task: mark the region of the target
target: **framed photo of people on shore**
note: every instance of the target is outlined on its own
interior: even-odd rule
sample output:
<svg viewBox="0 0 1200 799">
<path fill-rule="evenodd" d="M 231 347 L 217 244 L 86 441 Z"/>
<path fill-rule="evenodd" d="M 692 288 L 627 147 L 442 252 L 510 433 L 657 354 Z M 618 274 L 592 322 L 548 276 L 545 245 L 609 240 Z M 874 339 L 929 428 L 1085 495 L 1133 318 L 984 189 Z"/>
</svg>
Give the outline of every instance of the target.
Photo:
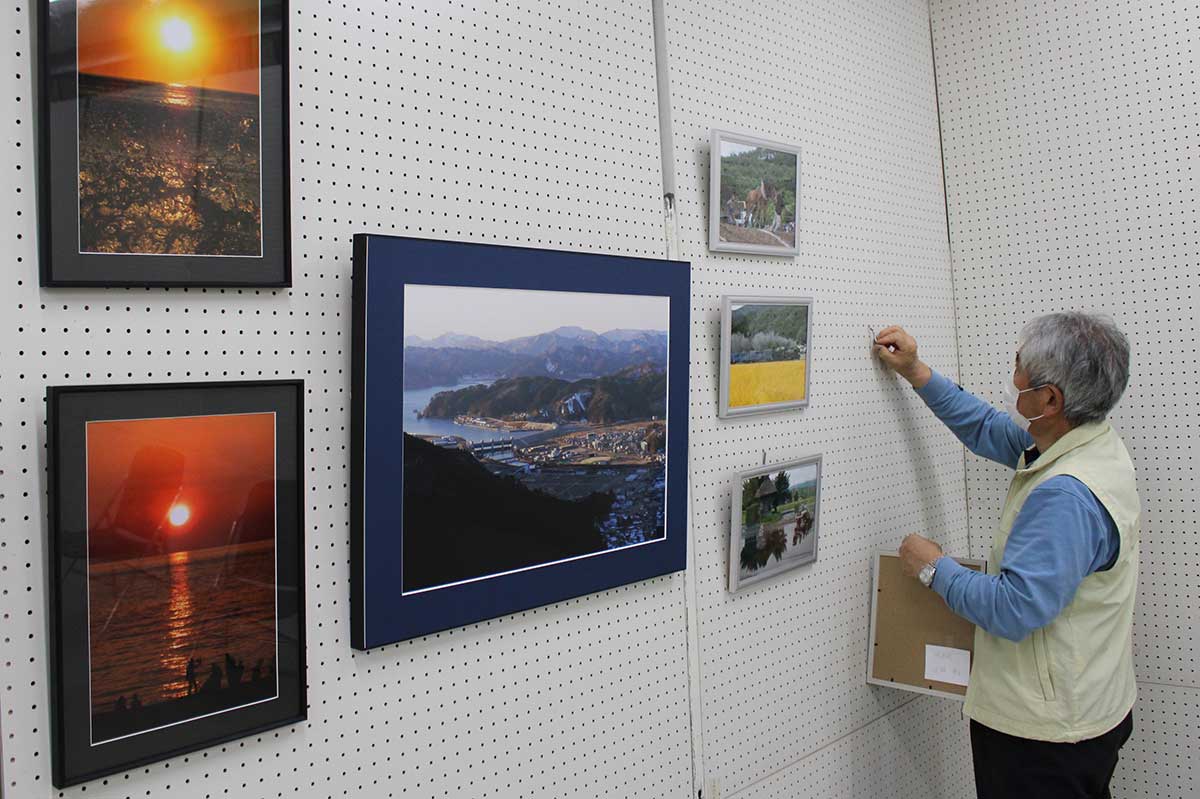
<svg viewBox="0 0 1200 799">
<path fill-rule="evenodd" d="M 287 0 L 60 0 L 39 2 L 39 199 L 40 273 L 42 286 L 291 286 L 289 217 Z"/>
<path fill-rule="evenodd" d="M 354 240 L 351 521 L 352 645 L 364 649 L 464 625 L 685 568 L 690 265 L 669 261 L 360 234 Z"/>
<path fill-rule="evenodd" d="M 52 768 L 54 785 L 61 788 L 306 718 L 303 578 L 302 431 L 302 382 L 296 381 L 250 382 L 51 387 L 47 394 L 50 516 Z"/>
<path fill-rule="evenodd" d="M 781 297 L 727 297 L 722 300 L 721 356 L 719 382 L 719 417 L 724 419 L 803 408 L 808 405 L 811 367 L 811 340 L 813 301 L 807 298 Z"/>
<path fill-rule="evenodd" d="M 800 198 L 800 150 L 796 146 L 721 130 L 712 130 L 710 139 L 709 249 L 719 251 L 791 256 L 798 253 L 798 233 Z"/>
<path fill-rule="evenodd" d="M 739 474 L 733 488 L 729 570 L 729 591 L 735 592 L 816 560 L 820 517 L 821 455 L 766 466 Z"/>
</svg>

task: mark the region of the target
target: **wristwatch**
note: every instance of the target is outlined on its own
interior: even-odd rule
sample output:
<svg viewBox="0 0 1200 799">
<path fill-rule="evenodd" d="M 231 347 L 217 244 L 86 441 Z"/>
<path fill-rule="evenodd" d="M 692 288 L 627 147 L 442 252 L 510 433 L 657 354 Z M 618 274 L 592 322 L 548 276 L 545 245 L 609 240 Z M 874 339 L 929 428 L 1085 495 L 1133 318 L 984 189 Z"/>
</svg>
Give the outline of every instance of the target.
<svg viewBox="0 0 1200 799">
<path fill-rule="evenodd" d="M 923 585 L 928 588 L 931 587 L 936 573 L 936 565 L 933 563 L 929 563 L 923 566 L 918 575 L 918 578 Z"/>
</svg>

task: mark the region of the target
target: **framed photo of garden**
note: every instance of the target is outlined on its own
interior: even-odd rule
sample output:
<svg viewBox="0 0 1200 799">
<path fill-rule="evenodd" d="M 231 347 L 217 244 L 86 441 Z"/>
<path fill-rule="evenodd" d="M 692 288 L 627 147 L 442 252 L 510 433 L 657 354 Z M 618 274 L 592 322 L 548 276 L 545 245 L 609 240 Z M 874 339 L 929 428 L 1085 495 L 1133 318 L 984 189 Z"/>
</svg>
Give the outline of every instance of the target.
<svg viewBox="0 0 1200 799">
<path fill-rule="evenodd" d="M 42 286 L 290 286 L 287 0 L 59 0 L 39 2 L 38 124 L 40 273 Z"/>
<path fill-rule="evenodd" d="M 51 724 L 53 783 L 61 788 L 306 718 L 302 474 L 302 381 L 248 382 L 52 387 L 47 393 L 50 514 Z"/>
<path fill-rule="evenodd" d="M 800 149 L 795 146 L 720 130 L 712 130 L 710 143 L 709 246 L 710 250 L 789 256 L 797 254 L 800 191 Z"/>
<path fill-rule="evenodd" d="M 820 505 L 821 455 L 770 465 L 742 473 L 738 476 L 733 490 L 729 572 L 729 590 L 733 592 L 817 560 Z"/>
<path fill-rule="evenodd" d="M 802 408 L 808 404 L 811 367 L 811 336 L 813 301 L 807 298 L 775 297 L 727 297 L 723 297 L 719 399 L 719 416 L 725 419 Z"/>
</svg>

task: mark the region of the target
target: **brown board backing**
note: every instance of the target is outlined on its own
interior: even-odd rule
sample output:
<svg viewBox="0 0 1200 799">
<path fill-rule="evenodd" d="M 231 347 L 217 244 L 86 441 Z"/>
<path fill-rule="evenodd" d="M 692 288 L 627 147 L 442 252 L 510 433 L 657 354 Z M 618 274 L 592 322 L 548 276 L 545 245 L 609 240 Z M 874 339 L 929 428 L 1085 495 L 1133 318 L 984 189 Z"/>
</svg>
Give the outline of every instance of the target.
<svg viewBox="0 0 1200 799">
<path fill-rule="evenodd" d="M 875 556 L 868 671 L 868 683 L 960 699 L 966 694 L 966 687 L 925 679 L 925 646 L 929 644 L 971 651 L 973 660 L 974 625 L 951 611 L 940 596 L 913 578 L 903 574 L 899 557 L 895 552 L 878 552 Z M 975 571 L 985 571 L 985 561 L 956 557 L 959 563 Z"/>
</svg>

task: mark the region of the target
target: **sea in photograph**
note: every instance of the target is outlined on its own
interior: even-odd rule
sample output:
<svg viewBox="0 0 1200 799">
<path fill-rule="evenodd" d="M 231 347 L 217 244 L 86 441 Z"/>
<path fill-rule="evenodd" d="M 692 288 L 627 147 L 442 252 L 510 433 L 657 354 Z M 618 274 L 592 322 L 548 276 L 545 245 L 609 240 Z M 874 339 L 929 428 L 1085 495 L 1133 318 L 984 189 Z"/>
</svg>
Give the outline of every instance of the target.
<svg viewBox="0 0 1200 799">
<path fill-rule="evenodd" d="M 80 73 L 78 77 L 79 241 L 80 252 L 262 256 L 259 95 Z"/>
<path fill-rule="evenodd" d="M 93 743 L 273 697 L 277 694 L 276 665 L 275 552 L 273 539 L 92 564 L 88 573 L 92 723 Z"/>
</svg>

